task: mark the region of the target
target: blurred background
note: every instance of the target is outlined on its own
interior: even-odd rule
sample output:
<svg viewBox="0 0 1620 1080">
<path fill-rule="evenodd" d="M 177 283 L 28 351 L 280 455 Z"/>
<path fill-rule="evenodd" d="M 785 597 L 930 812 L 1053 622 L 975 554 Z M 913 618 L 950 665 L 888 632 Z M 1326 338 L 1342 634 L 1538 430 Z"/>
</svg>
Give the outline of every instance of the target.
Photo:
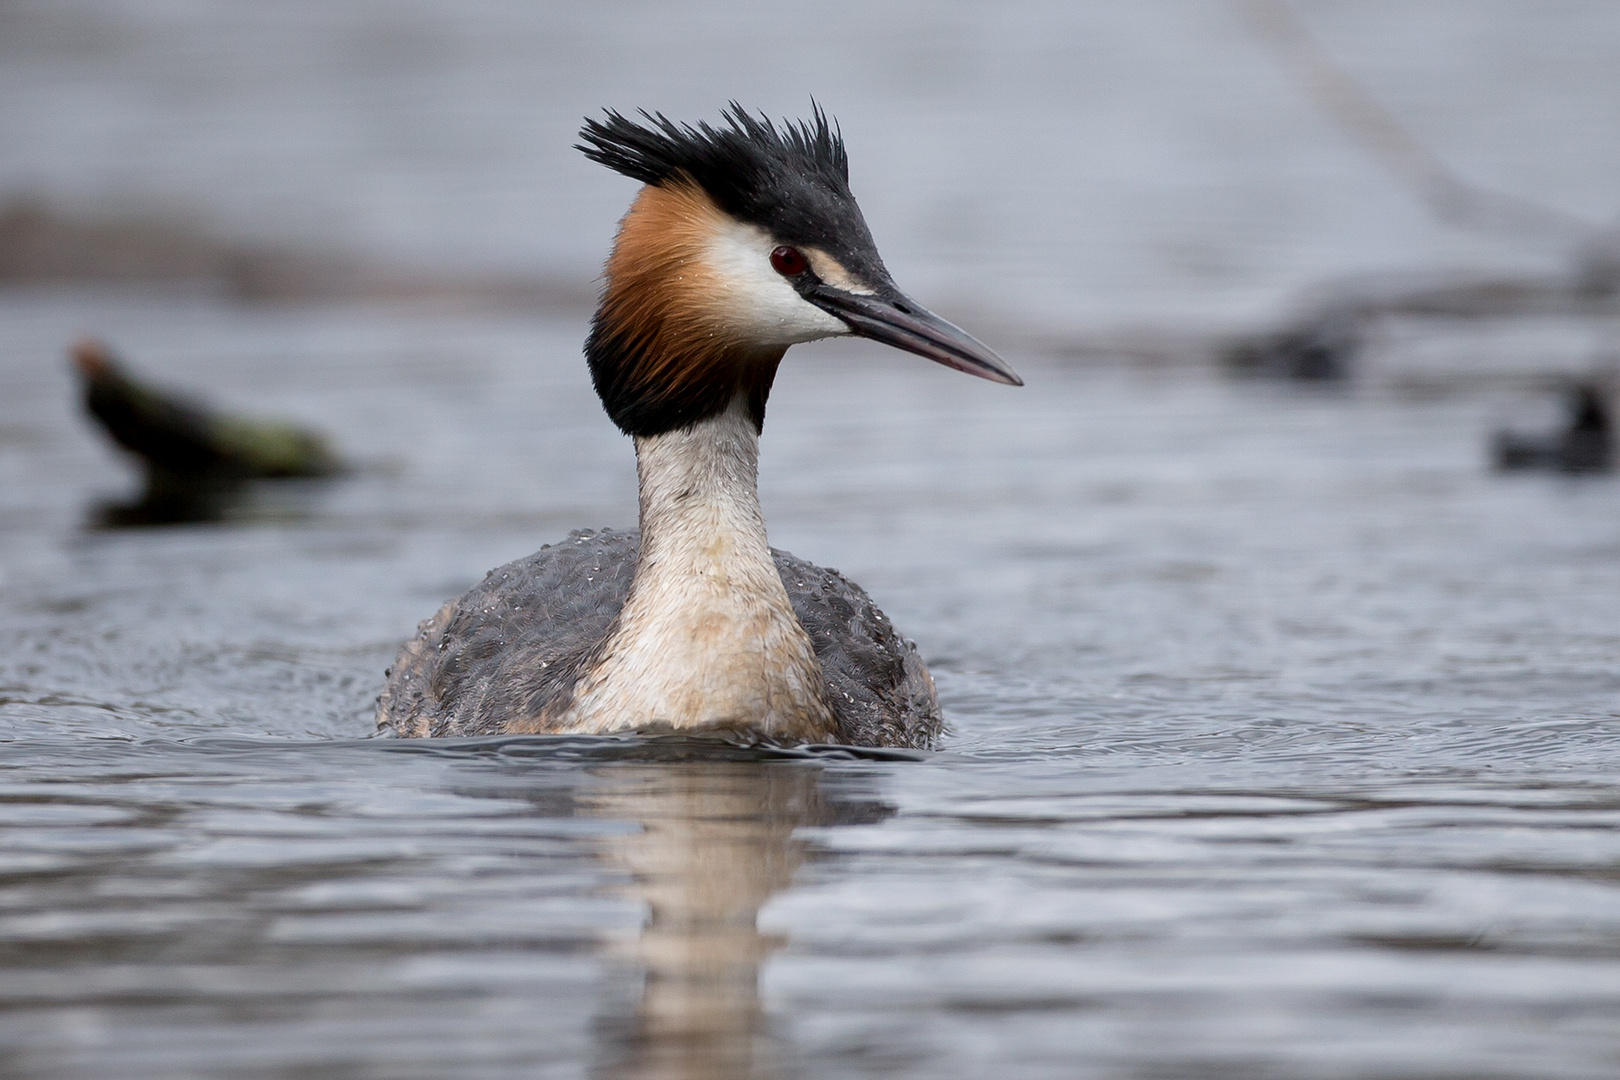
<svg viewBox="0 0 1620 1080">
<path fill-rule="evenodd" d="M 970 307 L 1015 325 L 1065 332 L 1132 323 L 1183 326 L 1267 318 L 1305 287 L 1347 274 L 1398 269 L 1559 269 L 1568 235 L 1512 235 L 1443 222 L 1318 104 L 1262 25 L 1280 5 L 1171 0 L 1134 4 L 725 4 L 316 3 L 300 0 L 274 5 L 8 0 L 0 11 L 0 199 L 74 218 L 168 222 L 234 243 L 422 268 L 530 276 L 583 296 L 634 183 L 606 174 L 570 148 L 582 118 L 605 107 L 657 109 L 679 119 L 712 118 L 728 99 L 775 116 L 802 116 L 814 97 L 839 119 L 850 142 L 854 188 L 898 279 L 942 307 Z M 1597 227 L 1614 224 L 1620 100 L 1612 75 L 1620 12 L 1595 0 L 1409 4 L 1304 1 L 1294 6 L 1318 44 L 1456 175 Z M 46 270 L 6 259 L 14 280 Z"/>
<path fill-rule="evenodd" d="M 0 1077 L 601 1077 L 1612 1078 L 1620 1067 L 1620 515 L 1608 415 L 1620 342 L 1620 7 L 1611 0 L 1133 0 L 1129 3 L 547 3 L 512 0 L 0 0 Z M 1029 386 L 1002 389 L 864 342 L 796 347 L 775 384 L 760 480 L 773 543 L 859 580 L 929 661 L 951 729 L 941 752 L 899 763 L 561 739 L 426 746 L 369 737 L 383 671 L 419 621 L 495 567 L 582 527 L 635 525 L 632 449 L 600 412 L 580 356 L 601 263 L 635 187 L 571 149 L 582 118 L 607 107 L 712 121 L 727 102 L 795 118 L 819 101 L 843 127 L 856 194 L 897 283 L 1005 354 Z M 153 392 L 322 432 L 331 455 L 287 477 L 151 507 L 173 477 L 120 453 L 84 409 Z M 135 384 L 94 383 L 122 357 Z"/>
</svg>

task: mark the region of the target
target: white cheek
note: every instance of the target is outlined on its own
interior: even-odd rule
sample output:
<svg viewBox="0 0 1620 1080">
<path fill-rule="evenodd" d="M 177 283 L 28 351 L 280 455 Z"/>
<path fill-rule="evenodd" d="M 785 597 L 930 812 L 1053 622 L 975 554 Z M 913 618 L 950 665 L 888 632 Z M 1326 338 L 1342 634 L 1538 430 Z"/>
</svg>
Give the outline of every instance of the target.
<svg viewBox="0 0 1620 1080">
<path fill-rule="evenodd" d="M 760 229 L 736 223 L 719 231 L 710 241 L 705 259 L 715 282 L 723 292 L 721 303 L 729 323 L 749 340 L 762 345 L 787 345 L 850 333 L 848 325 L 800 297 L 791 284 L 771 267 L 770 254 L 776 244 Z"/>
</svg>

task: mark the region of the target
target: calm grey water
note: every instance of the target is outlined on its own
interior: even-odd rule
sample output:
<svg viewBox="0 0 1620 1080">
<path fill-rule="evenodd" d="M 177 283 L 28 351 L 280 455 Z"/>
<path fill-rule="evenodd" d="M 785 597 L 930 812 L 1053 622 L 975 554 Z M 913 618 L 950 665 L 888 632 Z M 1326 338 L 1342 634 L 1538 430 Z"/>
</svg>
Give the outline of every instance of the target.
<svg viewBox="0 0 1620 1080">
<path fill-rule="evenodd" d="M 761 483 L 774 543 L 861 581 L 933 665 L 953 731 L 942 752 L 907 761 L 764 753 L 674 741 L 525 739 L 427 745 L 367 738 L 382 671 L 417 621 L 493 567 L 580 527 L 633 523 L 632 449 L 600 415 L 578 354 L 587 312 L 490 315 L 380 307 L 244 307 L 159 292 L 0 291 L 0 1076 L 33 1078 L 918 1077 L 1609 1079 L 1620 1072 L 1620 483 L 1487 473 L 1487 433 L 1536 405 L 1526 376 L 1599 364 L 1620 339 L 1614 319 L 1382 326 L 1361 382 L 1325 393 L 1225 381 L 1195 364 L 1077 366 L 1011 337 L 1026 389 L 999 388 L 878 347 L 815 345 L 791 353 L 770 408 Z M 789 112 L 814 90 L 844 119 L 863 201 L 897 278 L 948 315 L 1071 328 L 1251 316 L 1327 272 L 1457 262 L 1493 269 L 1544 257 L 1434 226 L 1303 106 L 1221 5 L 572 6 L 116 3 L 0 4 L 0 185 L 81 206 L 176 205 L 239 234 L 340 242 L 382 257 L 590 273 L 630 192 L 566 150 L 579 115 L 609 102 L 705 115 L 730 95 Z M 1616 10 L 1611 4 L 1358 3 L 1303 5 L 1319 32 L 1448 156 L 1478 177 L 1598 217 L 1613 212 Z M 362 469 L 331 485 L 266 487 L 220 526 L 98 531 L 96 506 L 131 493 L 130 471 L 77 417 L 62 349 L 84 330 L 105 335 L 153 377 L 328 428 Z M 809 32 L 860 18 L 862 34 Z"/>
<path fill-rule="evenodd" d="M 1199 370 L 1078 369 L 1016 355 L 1030 386 L 1009 391 L 877 348 L 806 346 L 785 367 L 765 436 L 764 499 L 776 543 L 863 581 L 933 664 L 955 734 L 926 761 L 739 760 L 678 745 L 529 740 L 436 748 L 365 739 L 382 669 L 416 620 L 494 565 L 584 524 L 629 525 L 634 511 L 630 446 L 601 419 L 576 352 L 584 317 L 504 321 L 377 310 L 255 311 L 131 298 L 56 295 L 4 300 L 0 629 L 0 1072 L 17 1076 L 952 1076 L 1607 1077 L 1620 1068 L 1620 672 L 1620 485 L 1488 475 L 1482 441 L 1500 402 L 1484 390 L 1405 398 L 1375 388 L 1319 394 L 1222 382 Z M 337 430 L 370 470 L 323 489 L 275 488 L 228 525 L 107 533 L 84 528 L 94 504 L 130 481 L 75 417 L 55 346 L 88 315 L 177 382 L 208 380 L 226 400 L 313 417 Z"/>
</svg>

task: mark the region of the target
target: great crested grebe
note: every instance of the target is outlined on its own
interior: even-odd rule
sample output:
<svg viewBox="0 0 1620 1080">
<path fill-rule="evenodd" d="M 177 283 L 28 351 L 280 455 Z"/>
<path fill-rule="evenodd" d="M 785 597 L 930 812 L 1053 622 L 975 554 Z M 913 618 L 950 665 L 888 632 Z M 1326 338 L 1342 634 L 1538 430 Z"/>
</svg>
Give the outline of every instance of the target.
<svg viewBox="0 0 1620 1080">
<path fill-rule="evenodd" d="M 732 104 L 720 125 L 678 125 L 659 114 L 586 120 L 579 147 L 589 158 L 645 184 L 620 224 L 585 350 L 595 389 L 613 423 L 635 439 L 641 528 L 638 533 L 585 531 L 491 572 L 481 584 L 446 605 L 403 647 L 379 702 L 377 724 L 403 736 L 605 733 L 636 729 L 734 731 L 781 740 L 929 747 L 942 727 L 933 681 L 918 655 L 859 587 L 833 572 L 769 548 L 757 494 L 757 453 L 769 389 L 788 346 L 847 333 L 868 337 L 998 383 L 1021 385 L 1019 377 L 985 345 L 908 299 L 892 283 L 850 190 L 843 140 L 818 106 L 813 121 L 775 125 Z"/>
</svg>

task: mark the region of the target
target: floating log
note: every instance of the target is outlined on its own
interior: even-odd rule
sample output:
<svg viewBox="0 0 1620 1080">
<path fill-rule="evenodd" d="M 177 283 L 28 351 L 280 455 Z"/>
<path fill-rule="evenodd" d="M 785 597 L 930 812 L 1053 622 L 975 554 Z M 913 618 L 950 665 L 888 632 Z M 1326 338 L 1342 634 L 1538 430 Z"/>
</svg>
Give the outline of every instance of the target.
<svg viewBox="0 0 1620 1080">
<path fill-rule="evenodd" d="M 73 361 L 83 380 L 85 408 L 117 443 L 141 459 L 149 469 L 183 477 L 245 479 L 333 476 L 341 470 L 341 463 L 322 434 L 296 424 L 221 413 L 183 395 L 154 388 L 135 379 L 102 342 L 87 338 L 73 346 Z"/>
<path fill-rule="evenodd" d="M 294 423 L 223 413 L 185 395 L 153 387 L 134 377 L 103 342 L 86 338 L 72 346 L 72 359 L 82 381 L 84 409 L 116 443 L 136 457 L 143 465 L 145 486 L 138 502 L 107 508 L 102 517 L 104 524 L 121 525 L 215 520 L 223 516 L 247 482 L 256 480 L 331 477 L 343 471 L 343 463 L 322 434 Z"/>
</svg>

